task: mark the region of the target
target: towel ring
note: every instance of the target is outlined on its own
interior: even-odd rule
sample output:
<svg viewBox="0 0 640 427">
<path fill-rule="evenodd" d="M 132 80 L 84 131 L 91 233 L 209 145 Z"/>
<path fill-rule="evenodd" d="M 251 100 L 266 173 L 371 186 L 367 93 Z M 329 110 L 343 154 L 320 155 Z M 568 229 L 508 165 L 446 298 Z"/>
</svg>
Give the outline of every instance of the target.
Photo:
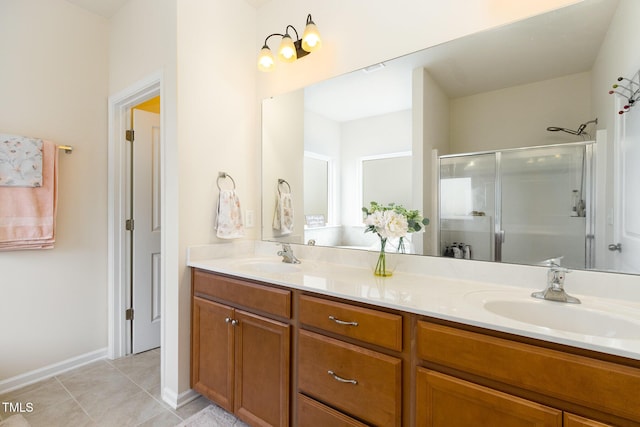
<svg viewBox="0 0 640 427">
<path fill-rule="evenodd" d="M 232 181 L 233 185 L 233 190 L 237 189 L 236 188 L 236 185 L 234 180 L 230 175 L 225 172 L 219 172 L 216 184 L 219 190 L 222 191 L 221 187 L 220 186 L 220 179 L 223 179 L 228 178 Z"/>
<path fill-rule="evenodd" d="M 282 179 L 278 179 L 278 185 L 277 190 L 278 188 L 278 193 L 281 194 L 281 192 L 280 188 L 282 184 L 286 184 L 287 188 L 288 188 L 288 192 L 291 193 L 291 189 L 290 185 L 286 180 Z"/>
</svg>

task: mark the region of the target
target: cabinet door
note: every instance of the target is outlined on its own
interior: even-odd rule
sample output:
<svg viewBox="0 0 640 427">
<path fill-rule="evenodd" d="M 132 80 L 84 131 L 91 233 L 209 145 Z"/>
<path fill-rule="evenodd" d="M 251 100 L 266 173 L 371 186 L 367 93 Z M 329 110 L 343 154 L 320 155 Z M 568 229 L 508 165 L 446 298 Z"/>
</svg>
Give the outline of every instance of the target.
<svg viewBox="0 0 640 427">
<path fill-rule="evenodd" d="M 254 426 L 288 426 L 289 422 L 290 379 L 290 326 L 282 323 L 249 313 L 237 310 L 234 318 L 238 321 L 235 329 L 236 370 L 235 412 L 238 417 Z"/>
<path fill-rule="evenodd" d="M 191 374 L 192 388 L 230 412 L 233 411 L 234 362 L 233 357 L 233 332 L 231 324 L 227 319 L 233 319 L 233 309 L 223 305 L 194 296 L 192 312 L 192 359 Z"/>
<path fill-rule="evenodd" d="M 561 427 L 563 422 L 561 411 L 449 376 L 422 368 L 418 368 L 416 397 L 417 403 L 417 426 L 447 427 L 488 426 L 515 427 Z"/>
</svg>

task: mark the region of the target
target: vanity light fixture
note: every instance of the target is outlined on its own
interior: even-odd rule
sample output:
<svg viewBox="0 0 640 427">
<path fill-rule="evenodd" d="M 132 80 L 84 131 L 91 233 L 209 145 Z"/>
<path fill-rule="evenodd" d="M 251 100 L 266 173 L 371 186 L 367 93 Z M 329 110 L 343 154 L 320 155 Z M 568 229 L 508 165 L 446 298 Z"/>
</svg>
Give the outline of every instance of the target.
<svg viewBox="0 0 640 427">
<path fill-rule="evenodd" d="M 258 58 L 258 66 L 259 70 L 267 72 L 272 70 L 275 66 L 275 59 L 273 54 L 267 43 L 270 38 L 274 36 L 278 36 L 282 38 L 281 43 L 278 49 L 278 57 L 285 62 L 293 62 L 298 59 L 303 57 L 316 50 L 321 47 L 321 39 L 317 28 L 312 19 L 311 14 L 308 14 L 306 22 L 306 26 L 301 40 L 297 31 L 292 25 L 288 25 L 285 29 L 285 34 L 275 33 L 267 36 Z M 294 42 L 289 33 L 290 27 L 296 35 L 296 39 Z"/>
</svg>

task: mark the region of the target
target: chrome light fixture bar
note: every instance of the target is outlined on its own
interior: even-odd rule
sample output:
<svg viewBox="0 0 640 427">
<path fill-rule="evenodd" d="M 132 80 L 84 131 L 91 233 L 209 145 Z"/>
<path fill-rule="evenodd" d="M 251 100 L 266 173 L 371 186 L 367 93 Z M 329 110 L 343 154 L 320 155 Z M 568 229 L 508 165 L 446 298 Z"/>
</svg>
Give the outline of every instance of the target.
<svg viewBox="0 0 640 427">
<path fill-rule="evenodd" d="M 268 40 L 275 35 L 281 37 L 281 43 L 278 49 L 278 57 L 284 62 L 293 62 L 305 56 L 321 47 L 321 39 L 317 28 L 312 19 L 311 14 L 308 14 L 306 22 L 306 26 L 301 40 L 297 31 L 292 25 L 287 25 L 284 34 L 277 33 L 271 34 L 265 38 L 264 44 L 259 54 L 258 61 L 258 66 L 259 70 L 266 72 L 273 70 L 275 66 L 275 59 L 273 54 L 268 45 Z M 296 40 L 294 41 L 289 33 L 289 29 L 292 29 L 295 34 Z"/>
</svg>

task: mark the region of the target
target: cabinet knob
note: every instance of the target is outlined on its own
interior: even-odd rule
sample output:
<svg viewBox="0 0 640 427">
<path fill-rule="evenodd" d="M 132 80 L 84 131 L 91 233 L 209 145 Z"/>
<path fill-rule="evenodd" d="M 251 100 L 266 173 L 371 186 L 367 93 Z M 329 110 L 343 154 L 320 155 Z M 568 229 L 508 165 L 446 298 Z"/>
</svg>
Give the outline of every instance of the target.
<svg viewBox="0 0 640 427">
<path fill-rule="evenodd" d="M 226 317 L 225 320 L 226 323 L 230 323 L 233 326 L 235 326 L 239 324 L 239 321 L 235 319 L 229 318 L 231 317 Z"/>
<path fill-rule="evenodd" d="M 331 315 L 328 318 L 338 324 L 343 325 L 354 326 L 358 326 L 358 322 L 352 321 L 344 321 L 337 318 Z"/>
<path fill-rule="evenodd" d="M 333 371 L 331 370 L 327 370 L 328 374 L 332 376 L 335 380 L 344 383 L 349 383 L 355 385 L 359 384 L 358 383 L 357 380 L 353 379 L 346 379 L 339 376 Z"/>
</svg>

